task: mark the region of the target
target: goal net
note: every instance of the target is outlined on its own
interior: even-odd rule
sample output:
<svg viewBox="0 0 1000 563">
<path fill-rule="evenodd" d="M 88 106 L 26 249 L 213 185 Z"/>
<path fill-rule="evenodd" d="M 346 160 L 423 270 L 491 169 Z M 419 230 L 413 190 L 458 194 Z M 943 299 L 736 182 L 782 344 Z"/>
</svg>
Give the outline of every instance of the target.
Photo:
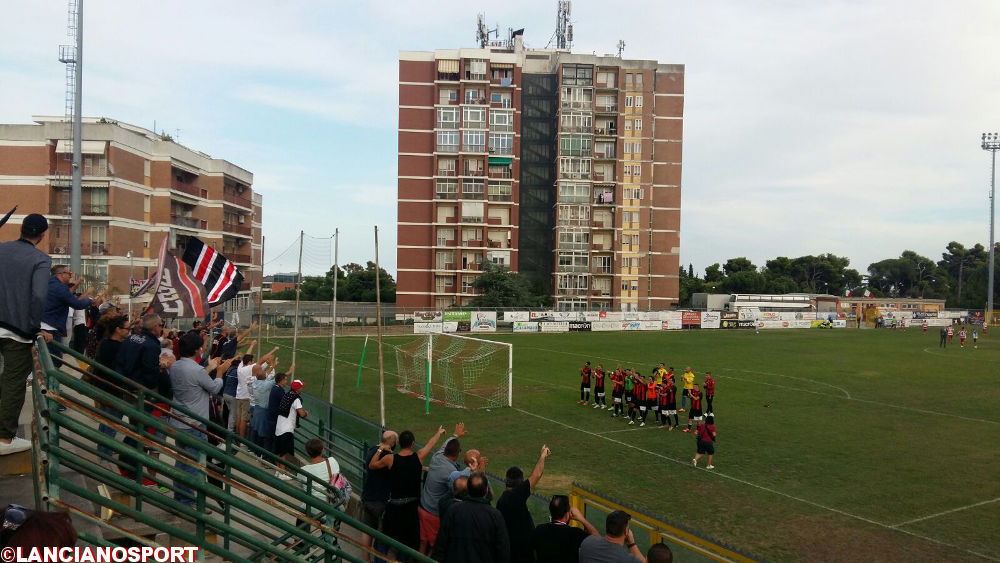
<svg viewBox="0 0 1000 563">
<path fill-rule="evenodd" d="M 473 409 L 512 406 L 512 345 L 483 339 L 447 334 L 427 334 L 396 348 L 396 356 L 398 380 L 397 390 L 424 399 L 429 396 L 429 400 L 451 407 Z"/>
</svg>

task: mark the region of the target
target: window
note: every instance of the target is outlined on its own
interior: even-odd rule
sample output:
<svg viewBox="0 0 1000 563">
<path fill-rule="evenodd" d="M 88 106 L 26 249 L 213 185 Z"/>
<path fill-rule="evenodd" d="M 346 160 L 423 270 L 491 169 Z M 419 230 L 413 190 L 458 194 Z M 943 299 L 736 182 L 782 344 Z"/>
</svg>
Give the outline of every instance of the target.
<svg viewBox="0 0 1000 563">
<path fill-rule="evenodd" d="M 454 240 L 455 236 L 455 230 L 450 228 L 439 228 L 437 231 L 437 243 L 440 247 L 446 245 L 448 241 Z M 450 260 L 441 260 L 445 253 L 438 253 L 437 257 L 438 259 L 438 268 L 443 268 L 445 267 L 441 264 Z"/>
<path fill-rule="evenodd" d="M 458 184 L 457 180 L 443 180 L 439 179 L 436 183 L 436 197 L 439 199 L 457 199 Z"/>
<path fill-rule="evenodd" d="M 461 221 L 464 223 L 482 223 L 483 221 L 484 203 L 480 201 L 463 201 L 461 213 L 462 213 Z"/>
<path fill-rule="evenodd" d="M 440 158 L 438 161 L 438 175 L 443 176 L 452 176 L 456 175 L 457 161 L 455 158 Z"/>
<path fill-rule="evenodd" d="M 82 154 L 83 175 L 88 176 L 107 176 L 107 168 L 106 157 L 102 154 Z"/>
<path fill-rule="evenodd" d="M 104 187 L 100 188 L 92 188 L 88 190 L 90 197 L 90 205 L 85 214 L 96 215 L 107 215 L 108 211 L 107 201 L 108 197 L 108 188 Z"/>
<path fill-rule="evenodd" d="M 465 167 L 463 176 L 479 176 L 483 175 L 484 167 L 484 161 L 480 158 L 465 158 L 464 163 Z"/>
<path fill-rule="evenodd" d="M 562 107 L 567 108 L 574 108 L 578 109 L 591 108 L 593 100 L 593 91 L 587 88 L 571 87 L 564 87 L 562 90 Z"/>
<path fill-rule="evenodd" d="M 564 65 L 562 71 L 562 83 L 565 85 L 570 85 L 593 86 L 593 67 L 588 65 Z"/>
<path fill-rule="evenodd" d="M 513 133 L 493 133 L 491 132 L 489 136 L 490 150 L 490 154 L 507 155 L 513 155 Z"/>
<path fill-rule="evenodd" d="M 641 156 L 642 152 L 642 142 L 638 141 L 633 143 L 632 150 L 632 154 L 637 157 Z"/>
<path fill-rule="evenodd" d="M 633 103 L 634 99 L 633 96 L 630 95 L 625 97 L 625 106 L 628 107 L 633 107 Z"/>
<path fill-rule="evenodd" d="M 107 226 L 91 226 L 91 250 L 90 254 L 95 255 L 103 255 L 107 253 L 106 242 Z"/>
<path fill-rule="evenodd" d="M 624 123 L 626 132 L 627 131 L 631 131 L 632 129 L 632 124 L 633 124 L 632 120 L 626 119 Z"/>
<path fill-rule="evenodd" d="M 458 107 L 443 107 L 441 108 L 437 108 L 437 128 L 442 129 L 454 129 L 458 128 Z"/>
<path fill-rule="evenodd" d="M 624 188 L 624 199 L 642 199 L 643 191 L 641 188 Z"/>
<path fill-rule="evenodd" d="M 468 80 L 486 80 L 487 61 L 482 59 L 471 59 L 466 61 L 466 67 L 465 78 Z"/>
<path fill-rule="evenodd" d="M 635 107 L 643 107 L 643 96 L 639 95 L 640 96 L 635 96 Z"/>
<path fill-rule="evenodd" d="M 588 289 L 588 276 L 582 275 L 563 274 L 558 276 L 558 288 L 564 290 L 584 290 Z"/>
<path fill-rule="evenodd" d="M 625 82 L 626 88 L 632 88 L 634 81 L 634 74 L 630 73 L 626 73 L 625 76 Z"/>
<path fill-rule="evenodd" d="M 585 271 L 589 266 L 589 254 L 586 252 L 559 252 L 558 257 L 558 265 L 561 269 L 580 270 Z"/>
<path fill-rule="evenodd" d="M 462 229 L 462 240 L 465 241 L 473 240 L 476 241 L 481 241 L 483 233 L 481 228 L 471 228 L 467 229 Z"/>
<path fill-rule="evenodd" d="M 459 133 L 456 131 L 437 131 L 437 151 L 442 152 L 457 152 L 458 150 Z"/>
<path fill-rule="evenodd" d="M 642 118 L 638 118 L 634 120 L 634 128 L 637 132 L 642 130 Z"/>
<path fill-rule="evenodd" d="M 492 251 L 488 253 L 488 260 L 492 263 L 498 265 L 505 266 L 509 266 L 510 252 L 508 251 Z"/>
<path fill-rule="evenodd" d="M 474 293 L 473 285 L 475 281 L 476 277 L 474 276 L 462 276 L 462 293 Z"/>
<path fill-rule="evenodd" d="M 479 107 L 463 107 L 463 127 L 477 129 L 486 129 L 486 109 Z"/>
<path fill-rule="evenodd" d="M 595 143 L 594 148 L 595 157 L 598 158 L 608 159 L 615 158 L 615 141 L 600 141 Z"/>
<path fill-rule="evenodd" d="M 622 260 L 622 268 L 640 268 L 640 263 L 641 257 L 623 257 Z"/>
<path fill-rule="evenodd" d="M 609 274 L 613 272 L 613 256 L 595 256 L 594 260 L 595 262 L 595 272 L 600 273 L 605 273 Z"/>
<path fill-rule="evenodd" d="M 481 153 L 486 152 L 486 148 L 485 144 L 486 140 L 486 135 L 485 131 L 463 131 L 463 151 L 468 152 L 476 152 Z"/>
<path fill-rule="evenodd" d="M 589 231 L 581 230 L 561 230 L 559 233 L 558 246 L 562 249 L 586 250 L 590 244 L 590 235 Z"/>
<path fill-rule="evenodd" d="M 600 86 L 612 88 L 616 86 L 616 80 L 617 74 L 613 72 L 604 71 L 597 73 L 597 85 Z"/>
<path fill-rule="evenodd" d="M 504 111 L 490 110 L 490 130 L 500 132 L 513 131 L 513 112 L 509 111 Z"/>
<path fill-rule="evenodd" d="M 454 269 L 454 252 L 437 252 L 436 257 L 436 261 L 437 269 L 441 269 L 445 270 Z M 451 235 L 447 240 L 454 240 L 454 231 L 451 229 L 450 234 Z M 439 233 L 439 241 L 441 238 L 440 231 Z"/>
<path fill-rule="evenodd" d="M 636 73 L 634 77 L 634 82 L 636 89 L 641 89 L 641 88 L 643 84 L 643 77 L 641 73 Z"/>
<path fill-rule="evenodd" d="M 458 94 L 456 89 L 449 88 L 447 89 L 442 88 L 439 92 L 439 104 L 446 105 L 457 100 L 457 96 Z"/>
<path fill-rule="evenodd" d="M 462 181 L 462 195 L 463 199 L 483 199 L 485 188 L 485 182 L 482 180 L 471 180 L 467 179 Z"/>
<path fill-rule="evenodd" d="M 562 155 L 569 156 L 590 156 L 592 139 L 590 135 L 574 134 L 562 135 L 560 138 L 560 151 Z"/>
<path fill-rule="evenodd" d="M 588 198 L 589 184 L 561 183 L 559 185 L 558 201 L 562 203 L 586 203 Z"/>
<path fill-rule="evenodd" d="M 589 179 L 591 171 L 591 160 L 571 157 L 560 157 L 560 175 L 564 178 L 570 178 Z"/>
<path fill-rule="evenodd" d="M 504 108 L 508 108 L 512 107 L 512 101 L 510 93 L 491 93 L 490 100 L 490 104 L 498 104 Z"/>
<path fill-rule="evenodd" d="M 589 132 L 593 125 L 593 119 L 591 114 L 575 113 L 569 112 L 567 113 L 563 113 L 560 118 L 561 122 L 561 126 L 564 130 L 573 131 L 587 131 Z"/>
<path fill-rule="evenodd" d="M 590 207 L 586 205 L 558 205 L 558 225 L 581 224 L 588 223 L 590 219 Z"/>
<path fill-rule="evenodd" d="M 465 104 L 471 104 L 482 103 L 483 100 L 478 89 L 466 89 L 465 94 Z"/>
<path fill-rule="evenodd" d="M 510 201 L 512 193 L 512 185 L 508 183 L 491 183 L 488 186 L 488 199 L 491 201 Z"/>
</svg>

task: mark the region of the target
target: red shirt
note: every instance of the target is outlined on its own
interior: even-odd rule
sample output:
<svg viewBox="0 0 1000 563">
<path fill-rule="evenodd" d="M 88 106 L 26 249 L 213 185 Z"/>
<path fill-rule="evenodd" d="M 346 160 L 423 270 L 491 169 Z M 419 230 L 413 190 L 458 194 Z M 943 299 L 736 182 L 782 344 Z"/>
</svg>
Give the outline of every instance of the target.
<svg viewBox="0 0 1000 563">
<path fill-rule="evenodd" d="M 634 382 L 633 391 L 636 399 L 640 401 L 645 401 L 646 397 L 646 387 L 645 383 L 637 381 Z"/>
<path fill-rule="evenodd" d="M 621 373 L 616 371 L 612 374 L 611 378 L 614 387 L 613 390 L 615 393 L 619 393 L 623 390 L 624 384 L 624 379 Z"/>
<path fill-rule="evenodd" d="M 595 382 L 595 386 L 599 388 L 604 388 L 604 378 L 605 376 L 603 371 L 601 368 L 597 368 L 594 372 Z"/>
<path fill-rule="evenodd" d="M 709 377 L 710 378 L 706 378 L 704 385 L 704 389 L 707 396 L 714 396 L 715 382 L 713 378 Z"/>
<path fill-rule="evenodd" d="M 590 379 L 591 371 L 589 367 L 586 366 L 580 369 L 582 380 L 583 385 L 590 385 Z"/>
<path fill-rule="evenodd" d="M 701 393 L 696 389 L 692 389 L 690 392 L 690 396 L 692 403 L 692 407 L 691 405 L 692 410 L 701 410 Z"/>
<path fill-rule="evenodd" d="M 699 440 L 702 440 L 710 442 L 714 442 L 714 437 L 716 430 L 714 425 L 704 424 L 699 424 L 696 434 Z"/>
</svg>

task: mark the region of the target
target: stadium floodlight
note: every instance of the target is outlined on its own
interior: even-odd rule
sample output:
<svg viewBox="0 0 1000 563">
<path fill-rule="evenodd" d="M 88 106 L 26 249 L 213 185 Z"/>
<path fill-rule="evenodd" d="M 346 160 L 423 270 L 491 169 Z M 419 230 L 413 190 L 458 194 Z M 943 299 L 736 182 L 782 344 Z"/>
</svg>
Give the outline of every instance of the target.
<svg viewBox="0 0 1000 563">
<path fill-rule="evenodd" d="M 995 243 L 994 236 L 995 212 L 994 214 L 995 202 L 995 167 L 997 150 L 1000 150 L 1000 133 L 982 133 L 982 149 L 990 151 L 992 156 L 991 171 L 990 212 L 990 235 L 988 289 L 987 312 L 986 320 L 991 323 L 993 315 L 994 277 L 994 249 Z"/>
</svg>

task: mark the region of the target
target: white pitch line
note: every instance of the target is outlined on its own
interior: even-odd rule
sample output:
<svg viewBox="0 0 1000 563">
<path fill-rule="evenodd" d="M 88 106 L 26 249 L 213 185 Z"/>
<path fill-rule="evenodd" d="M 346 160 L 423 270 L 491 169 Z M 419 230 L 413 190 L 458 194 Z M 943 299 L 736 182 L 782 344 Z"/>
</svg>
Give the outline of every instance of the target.
<svg viewBox="0 0 1000 563">
<path fill-rule="evenodd" d="M 940 357 L 944 357 L 955 360 L 955 359 L 962 360 L 970 360 L 984 362 L 995 363 L 999 360 L 984 359 L 986 358 L 960 357 L 934 352 L 927 348 L 923 348 L 922 351 L 931 355 Z"/>
<path fill-rule="evenodd" d="M 703 470 L 710 474 L 793 500 L 818 508 L 871 524 L 881 528 L 905 534 L 934 543 L 966 552 L 979 557 L 995 559 L 977 552 L 972 551 L 959 546 L 867 518 L 792 495 L 754 483 L 730 476 L 715 470 L 711 471 Z M 592 432 L 515 407 L 511 407 L 512 409 L 577 432 L 581 432 L 629 448 L 682 465 L 688 466 L 689 462 L 654 452 Z"/>
<path fill-rule="evenodd" d="M 890 526 L 895 528 L 931 519 L 938 517 L 993 503 L 1000 501 L 1000 497 L 979 502 L 930 515 L 910 520 L 897 524 Z"/>
</svg>

